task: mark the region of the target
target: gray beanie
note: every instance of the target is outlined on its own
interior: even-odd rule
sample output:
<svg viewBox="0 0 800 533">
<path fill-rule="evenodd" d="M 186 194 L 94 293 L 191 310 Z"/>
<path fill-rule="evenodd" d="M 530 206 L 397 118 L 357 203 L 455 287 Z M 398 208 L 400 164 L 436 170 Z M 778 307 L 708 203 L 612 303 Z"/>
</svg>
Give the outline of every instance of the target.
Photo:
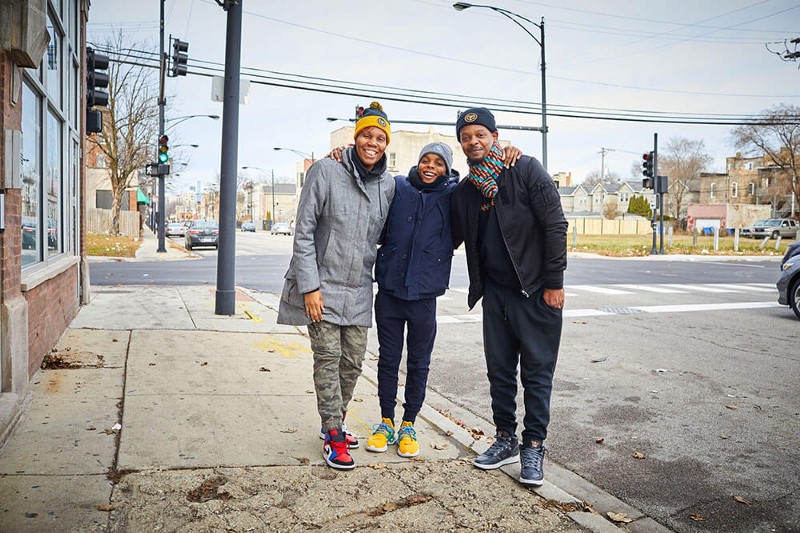
<svg viewBox="0 0 800 533">
<path fill-rule="evenodd" d="M 433 142 L 435 143 L 430 143 L 423 147 L 419 155 L 418 162 L 427 154 L 432 153 L 440 156 L 445 163 L 446 169 L 446 175 L 450 175 L 452 173 L 453 153 L 451 148 L 447 144 L 440 142 Z"/>
</svg>

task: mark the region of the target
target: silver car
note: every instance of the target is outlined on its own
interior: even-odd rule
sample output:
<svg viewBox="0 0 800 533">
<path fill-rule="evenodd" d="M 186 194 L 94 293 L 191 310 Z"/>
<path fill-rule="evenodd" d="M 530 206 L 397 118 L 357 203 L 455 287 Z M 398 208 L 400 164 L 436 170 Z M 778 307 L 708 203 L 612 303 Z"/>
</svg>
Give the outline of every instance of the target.
<svg viewBox="0 0 800 533">
<path fill-rule="evenodd" d="M 779 293 L 779 303 L 783 305 L 788 305 L 793 311 L 799 320 L 800 318 L 800 240 L 789 245 L 781 263 L 781 274 L 777 282 L 777 286 Z"/>
<path fill-rule="evenodd" d="M 795 239 L 800 226 L 794 219 L 779 219 L 767 219 L 759 220 L 753 224 L 742 229 L 741 233 L 742 237 L 761 238 L 769 237 L 774 238 L 778 237 Z"/>
</svg>

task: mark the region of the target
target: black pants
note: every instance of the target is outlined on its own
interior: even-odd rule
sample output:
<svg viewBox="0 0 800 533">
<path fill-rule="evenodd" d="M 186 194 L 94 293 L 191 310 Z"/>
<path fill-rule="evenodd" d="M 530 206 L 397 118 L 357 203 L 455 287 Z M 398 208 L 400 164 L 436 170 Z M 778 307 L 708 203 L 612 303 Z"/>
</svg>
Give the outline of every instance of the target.
<svg viewBox="0 0 800 533">
<path fill-rule="evenodd" d="M 520 379 L 523 387 L 525 412 L 522 436 L 524 442 L 545 440 L 549 421 L 552 383 L 560 342 L 562 327 L 562 311 L 548 306 L 543 299 L 543 288 L 526 298 L 520 291 L 502 286 L 487 280 L 483 297 L 483 322 L 484 346 L 492 403 L 493 419 L 497 430 L 515 434 L 517 425 L 516 410 L 517 378 L 517 368 L 520 368 Z"/>
<path fill-rule="evenodd" d="M 414 422 L 424 402 L 432 350 L 436 333 L 436 298 L 431 298 L 414 301 L 401 300 L 379 290 L 375 303 L 376 322 L 379 342 L 378 381 L 378 392 L 382 418 L 394 419 L 398 384 L 398 373 L 403 351 L 404 331 L 407 325 L 407 364 L 404 411 L 403 420 Z"/>
</svg>

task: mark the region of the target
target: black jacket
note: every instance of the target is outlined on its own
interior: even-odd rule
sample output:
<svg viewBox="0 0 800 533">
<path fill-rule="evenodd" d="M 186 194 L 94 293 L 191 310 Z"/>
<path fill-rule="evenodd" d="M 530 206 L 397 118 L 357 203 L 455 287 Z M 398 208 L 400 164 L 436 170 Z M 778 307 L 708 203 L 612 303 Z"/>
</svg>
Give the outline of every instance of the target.
<svg viewBox="0 0 800 533">
<path fill-rule="evenodd" d="M 524 294 L 528 296 L 540 288 L 563 289 L 563 274 L 567 264 L 566 242 L 568 225 L 561 206 L 560 197 L 555 183 L 536 159 L 523 155 L 512 168 L 503 170 L 497 181 L 498 192 L 494 202 L 501 231 Z M 467 179 L 463 179 L 454 190 L 451 202 L 451 217 L 454 248 L 465 242 L 468 272 L 470 280 L 468 304 L 471 309 L 483 296 L 483 276 L 478 239 L 480 206 L 487 202 L 478 189 Z"/>
</svg>

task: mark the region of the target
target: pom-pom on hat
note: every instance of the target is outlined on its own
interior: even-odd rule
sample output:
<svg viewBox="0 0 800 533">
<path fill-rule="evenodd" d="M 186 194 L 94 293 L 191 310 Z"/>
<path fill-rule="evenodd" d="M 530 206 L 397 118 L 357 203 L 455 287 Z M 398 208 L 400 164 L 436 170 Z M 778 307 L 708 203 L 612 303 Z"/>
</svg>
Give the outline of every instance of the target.
<svg viewBox="0 0 800 533">
<path fill-rule="evenodd" d="M 495 117 L 488 108 L 471 108 L 464 111 L 458 118 L 456 123 L 457 137 L 460 137 L 460 130 L 464 127 L 470 125 L 481 125 L 487 128 L 491 132 L 497 131 Z"/>
<path fill-rule="evenodd" d="M 370 103 L 370 107 L 365 110 L 361 118 L 356 123 L 354 135 L 354 139 L 358 137 L 359 133 L 367 127 L 376 127 L 384 131 L 386 135 L 388 144 L 390 140 L 391 127 L 386 114 L 383 110 L 382 106 L 376 101 Z"/>
<path fill-rule="evenodd" d="M 439 142 L 434 142 L 426 145 L 421 151 L 419 155 L 418 162 L 422 160 L 425 155 L 430 153 L 438 155 L 445 162 L 446 170 L 446 175 L 450 176 L 451 172 L 453 159 L 453 153 L 451 148 L 447 144 Z"/>
</svg>

